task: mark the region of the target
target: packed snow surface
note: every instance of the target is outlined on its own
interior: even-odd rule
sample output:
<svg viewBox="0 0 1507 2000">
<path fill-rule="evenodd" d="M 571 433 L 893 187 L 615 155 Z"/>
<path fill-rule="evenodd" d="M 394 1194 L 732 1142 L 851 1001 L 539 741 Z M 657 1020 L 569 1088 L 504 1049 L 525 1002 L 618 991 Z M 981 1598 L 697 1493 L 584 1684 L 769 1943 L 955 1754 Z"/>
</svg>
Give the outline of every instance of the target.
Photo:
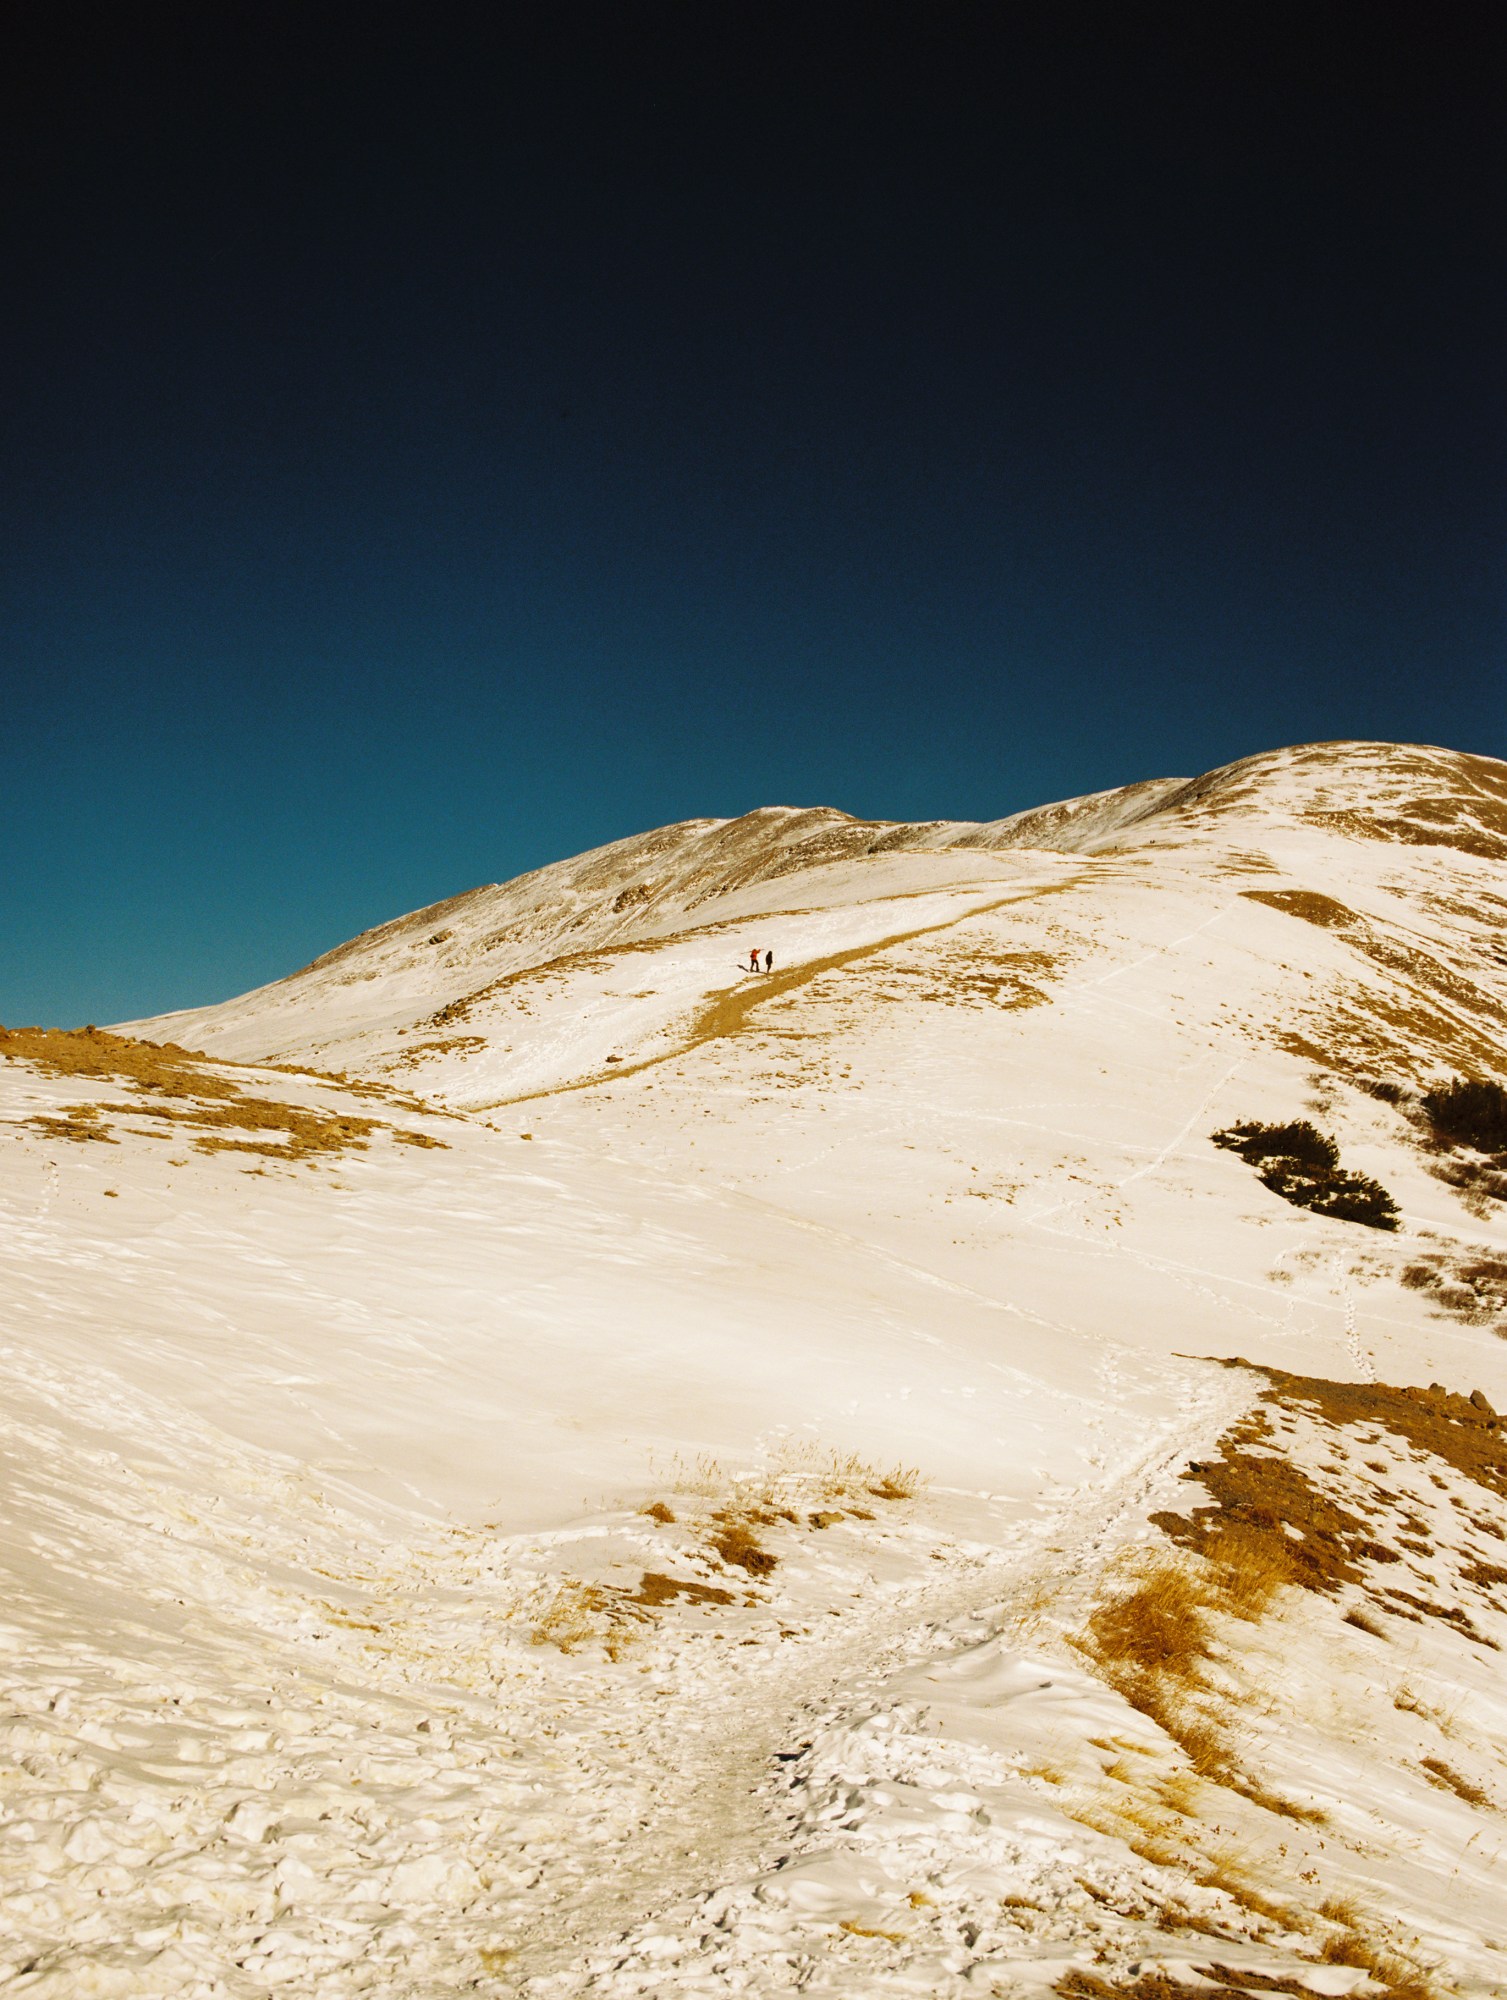
<svg viewBox="0 0 1507 2000">
<path fill-rule="evenodd" d="M 1330 743 L 977 825 L 886 825 L 785 808 L 667 828 L 395 920 L 242 999 L 94 1035 L 0 1035 L 0 1365 L 4 1368 L 6 1705 L 0 1725 L 0 1990 L 58 2000 L 785 1994 L 1499 1993 L 1507 1989 L 1507 1450 L 1493 1408 L 1507 1400 L 1507 1156 L 1442 1134 L 1426 1093 L 1507 1071 L 1507 766 L 1440 750 Z M 1300 1121 L 1333 1145 L 1299 1199 L 1220 1133 Z M 1357 1189 L 1384 1189 L 1382 1226 L 1343 1213 Z"/>
</svg>

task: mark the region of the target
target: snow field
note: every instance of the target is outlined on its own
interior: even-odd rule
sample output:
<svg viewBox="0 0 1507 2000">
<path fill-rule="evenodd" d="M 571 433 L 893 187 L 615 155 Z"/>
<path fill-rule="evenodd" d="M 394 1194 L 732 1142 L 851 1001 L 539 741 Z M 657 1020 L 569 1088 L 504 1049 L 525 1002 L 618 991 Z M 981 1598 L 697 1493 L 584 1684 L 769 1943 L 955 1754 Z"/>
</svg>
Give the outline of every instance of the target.
<svg viewBox="0 0 1507 2000">
<path fill-rule="evenodd" d="M 408 1129 L 301 1160 L 206 1151 L 131 1087 L 0 1060 L 0 1445 L 7 1459 L 0 1788 L 0 1984 L 22 1996 L 567 1996 L 1050 1992 L 1071 1975 L 1180 2000 L 1218 1965 L 1320 1994 L 1400 1992 L 1487 1995 L 1506 1988 L 1500 1825 L 1507 1798 L 1499 1491 L 1395 1436 L 1287 1409 L 1255 1447 L 1365 1517 L 1381 1554 L 1335 1596 L 1285 1585 L 1256 1619 L 1224 1606 L 1193 1677 L 1148 1700 L 1095 1645 L 1096 1614 L 1151 1561 L 1205 1574 L 1153 1519 L 1209 1500 L 1183 1473 L 1231 1438 L 1265 1380 L 1227 1356 L 1335 1380 L 1507 1390 L 1490 1274 L 1506 1256 L 1500 1211 L 1445 1181 L 1415 1112 L 1421 1082 L 1489 1071 L 1507 1016 L 1480 761 L 1373 746 L 1318 746 L 989 828 L 881 828 L 786 809 L 662 831 L 384 926 L 276 987 L 153 1027 L 236 1062 L 309 1061 L 360 1081 L 230 1071 L 241 1090 Z M 1236 1120 L 1311 1118 L 1400 1202 L 1398 1231 L 1369 1230 L 1287 1205 L 1210 1137 Z M 752 944 L 776 950 L 772 979 L 737 973 Z"/>
</svg>

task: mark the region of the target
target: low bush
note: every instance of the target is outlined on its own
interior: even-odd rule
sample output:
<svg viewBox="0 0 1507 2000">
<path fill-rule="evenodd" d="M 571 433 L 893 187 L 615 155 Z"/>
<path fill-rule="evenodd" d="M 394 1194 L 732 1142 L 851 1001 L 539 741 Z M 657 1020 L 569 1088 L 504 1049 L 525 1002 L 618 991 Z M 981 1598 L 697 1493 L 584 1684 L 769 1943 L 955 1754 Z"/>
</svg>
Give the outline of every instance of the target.
<svg viewBox="0 0 1507 2000">
<path fill-rule="evenodd" d="M 1507 1088 L 1493 1081 L 1460 1079 L 1426 1092 L 1420 1102 L 1437 1136 L 1448 1144 L 1466 1146 L 1485 1154 L 1507 1154 Z"/>
<path fill-rule="evenodd" d="M 1243 1123 L 1212 1135 L 1213 1143 L 1232 1151 L 1257 1170 L 1263 1185 L 1292 1204 L 1326 1216 L 1390 1231 L 1397 1227 L 1398 1206 L 1388 1192 L 1372 1178 L 1339 1167 L 1336 1143 L 1304 1119 L 1281 1124 Z"/>
</svg>

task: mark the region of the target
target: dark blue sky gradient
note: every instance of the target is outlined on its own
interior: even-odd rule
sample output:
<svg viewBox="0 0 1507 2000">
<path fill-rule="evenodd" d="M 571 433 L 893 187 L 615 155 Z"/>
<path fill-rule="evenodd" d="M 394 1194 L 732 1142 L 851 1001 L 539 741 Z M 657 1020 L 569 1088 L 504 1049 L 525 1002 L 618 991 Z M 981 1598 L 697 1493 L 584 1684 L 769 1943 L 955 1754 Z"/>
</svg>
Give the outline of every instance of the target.
<svg viewBox="0 0 1507 2000">
<path fill-rule="evenodd" d="M 0 487 L 4 691 L 0 717 L 0 1021 L 97 1021 L 228 997 L 399 911 L 665 821 L 774 803 L 828 803 L 874 817 L 993 817 L 1042 801 L 1318 737 L 1421 739 L 1504 756 L 1502 30 L 1498 8 L 1041 8 L 645 5 L 554 8 L 515 28 L 470 7 L 45 9 L 10 50 Z"/>
</svg>

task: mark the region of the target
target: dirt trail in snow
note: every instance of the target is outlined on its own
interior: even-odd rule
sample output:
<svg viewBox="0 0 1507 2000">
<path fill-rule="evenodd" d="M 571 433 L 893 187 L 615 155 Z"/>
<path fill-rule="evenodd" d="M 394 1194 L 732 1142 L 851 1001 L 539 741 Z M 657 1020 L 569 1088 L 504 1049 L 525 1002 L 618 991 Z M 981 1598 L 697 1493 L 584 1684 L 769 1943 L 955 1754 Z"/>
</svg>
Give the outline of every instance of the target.
<svg viewBox="0 0 1507 2000">
<path fill-rule="evenodd" d="M 1058 1515 L 1022 1528 L 1004 1547 L 969 1549 L 963 1567 L 881 1606 L 816 1654 L 760 1647 L 748 1665 L 712 1678 L 701 1664 L 684 1681 L 683 1700 L 694 1712 L 668 1715 L 657 1745 L 667 1762 L 657 1773 L 655 1812 L 635 1826 L 617 1828 L 610 1868 L 594 1871 L 589 1853 L 571 1858 L 575 1882 L 548 1881 L 549 1912 L 513 1935 L 501 1979 L 511 1994 L 577 1995 L 610 1990 L 612 1969 L 642 1932 L 689 1935 L 709 1928 L 703 1906 L 720 1888 L 768 1873 L 791 1855 L 793 1811 L 776 1760 L 797 1751 L 837 1712 L 852 1719 L 885 1702 L 884 1685 L 909 1667 L 978 1642 L 980 1621 L 994 1632 L 1027 1623 L 1048 1604 L 1075 1608 L 1113 1549 L 1129 1538 L 1189 1458 L 1206 1449 L 1253 1400 L 1249 1382 L 1209 1366 L 1178 1370 L 1185 1400 L 1177 1416 L 1109 1479 L 1072 1495 Z M 604 1731 L 622 1728 L 618 1708 L 601 1720 Z"/>
<path fill-rule="evenodd" d="M 865 944 L 803 961 L 773 973 L 746 976 L 759 983 L 718 993 L 696 1017 L 685 1040 L 673 1049 L 541 1089 L 468 1107 L 475 1113 L 503 1109 L 616 1082 L 680 1059 L 706 1043 L 738 1034 L 746 1027 L 752 1010 L 808 984 L 824 973 L 842 969 L 914 940 L 955 928 L 959 924 L 1001 908 L 1063 892 L 1086 878 L 1080 875 L 975 905 L 943 921 L 890 935 Z M 660 941 L 669 944 L 679 941 L 673 937 Z"/>
</svg>

